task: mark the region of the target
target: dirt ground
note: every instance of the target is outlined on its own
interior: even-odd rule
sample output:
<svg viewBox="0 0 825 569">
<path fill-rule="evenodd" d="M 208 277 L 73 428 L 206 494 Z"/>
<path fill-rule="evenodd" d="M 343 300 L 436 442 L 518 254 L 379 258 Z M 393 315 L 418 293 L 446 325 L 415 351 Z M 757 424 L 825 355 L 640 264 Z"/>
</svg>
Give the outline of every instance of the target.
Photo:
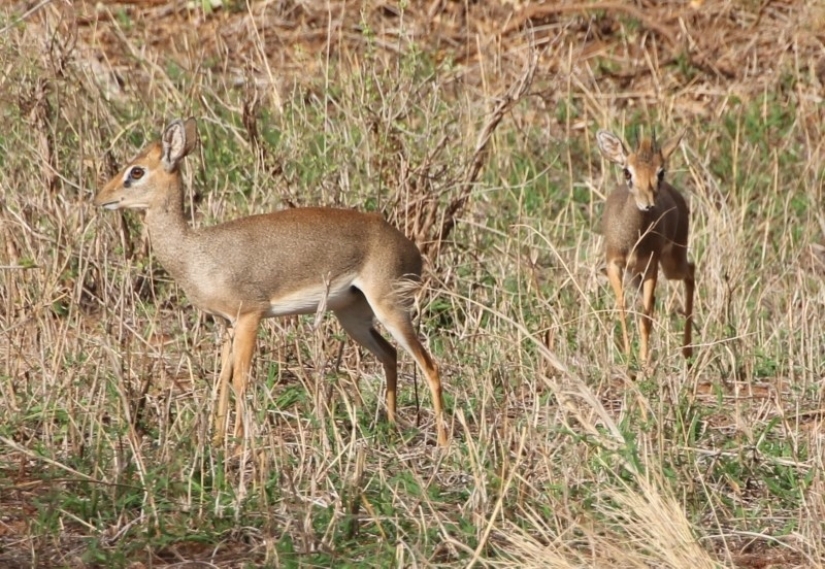
<svg viewBox="0 0 825 569">
<path fill-rule="evenodd" d="M 566 61 L 558 58 L 552 49 L 541 63 L 546 73 L 590 64 L 596 73 L 592 80 L 605 91 L 625 90 L 630 98 L 671 89 L 682 93 L 677 102 L 687 114 L 718 113 L 711 103 L 720 92 L 746 97 L 776 83 L 775 71 L 790 59 L 803 76 L 809 76 L 821 97 L 825 73 L 825 5 L 818 2 L 755 0 L 710 0 L 611 2 L 534 2 L 511 0 L 492 2 L 435 0 L 400 3 L 375 1 L 300 2 L 283 0 L 206 2 L 163 1 L 83 2 L 19 3 L 16 14 L 36 10 L 26 19 L 45 27 L 45 12 L 62 12 L 64 31 L 76 31 L 76 43 L 95 70 L 115 91 L 143 80 L 141 69 L 134 64 L 136 54 L 165 66 L 170 59 L 185 67 L 220 75 L 239 84 L 274 85 L 281 93 L 293 82 L 316 76 L 326 59 L 357 65 L 363 56 L 393 58 L 412 48 L 431 54 L 436 61 L 450 60 L 466 82 L 491 81 L 480 72 L 491 67 L 498 70 L 493 80 L 506 80 L 520 71 L 524 54 L 531 42 L 538 46 L 559 42 L 565 46 Z M 652 70 L 675 63 L 679 72 L 659 77 Z"/>
</svg>

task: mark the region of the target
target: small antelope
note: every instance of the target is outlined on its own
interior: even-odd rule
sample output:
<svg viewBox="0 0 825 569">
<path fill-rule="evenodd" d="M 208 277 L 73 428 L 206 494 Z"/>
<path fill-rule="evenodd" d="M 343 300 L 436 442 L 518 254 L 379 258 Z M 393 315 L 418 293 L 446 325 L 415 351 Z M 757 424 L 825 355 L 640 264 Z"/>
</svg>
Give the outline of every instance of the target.
<svg viewBox="0 0 825 569">
<path fill-rule="evenodd" d="M 629 270 L 637 290 L 641 279 L 643 295 L 643 313 L 640 319 L 641 335 L 640 355 L 643 361 L 650 362 L 649 336 L 651 331 L 655 289 L 660 265 L 667 279 L 684 281 L 686 295 L 684 340 L 682 352 L 686 359 L 692 356 L 691 340 L 693 300 L 695 281 L 695 265 L 687 259 L 689 224 L 689 211 L 687 203 L 678 190 L 664 180 L 666 161 L 677 147 L 684 133 L 680 133 L 659 146 L 655 138 L 643 138 L 635 152 L 629 153 L 620 138 L 607 131 L 598 131 L 597 142 L 603 156 L 622 167 L 627 186 L 618 188 L 608 196 L 602 221 L 608 276 L 616 297 L 619 308 L 625 351 L 630 356 L 630 343 L 627 328 L 623 284 L 624 270 Z"/>
<path fill-rule="evenodd" d="M 196 229 L 189 226 L 183 212 L 184 190 L 180 168 L 183 160 L 194 148 L 198 139 L 195 119 L 171 121 L 160 140 L 150 144 L 99 191 L 93 203 L 108 209 L 133 208 L 146 210 L 145 220 L 157 257 L 195 306 L 228 321 L 227 338 L 222 351 L 219 398 L 215 419 L 214 444 L 222 444 L 227 427 L 228 385 L 231 377 L 235 395 L 236 409 L 234 436 L 243 436 L 243 402 L 259 322 L 267 317 L 315 313 L 322 306 L 334 313 L 345 330 L 383 364 L 387 383 L 387 416 L 392 424 L 396 418 L 397 351 L 373 326 L 376 318 L 414 359 L 426 376 L 433 400 L 438 443 L 443 446 L 447 444 L 440 376 L 435 363 L 418 339 L 410 319 L 411 297 L 419 283 L 423 261 L 417 246 L 379 215 L 333 208 L 299 208 L 246 217 L 218 225 Z"/>
</svg>

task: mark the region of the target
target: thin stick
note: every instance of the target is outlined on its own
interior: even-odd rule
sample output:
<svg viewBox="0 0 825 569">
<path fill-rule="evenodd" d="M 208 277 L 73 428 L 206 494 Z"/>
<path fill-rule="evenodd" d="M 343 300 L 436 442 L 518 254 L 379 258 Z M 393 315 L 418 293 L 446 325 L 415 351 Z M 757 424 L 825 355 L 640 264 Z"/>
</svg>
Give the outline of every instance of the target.
<svg viewBox="0 0 825 569">
<path fill-rule="evenodd" d="M 436 246 L 437 252 L 456 225 L 458 216 L 466 205 L 471 193 L 472 189 L 485 162 L 490 141 L 496 129 L 509 109 L 526 95 L 533 81 L 538 64 L 538 51 L 531 40 L 529 56 L 521 76 L 517 82 L 509 88 L 505 95 L 500 99 L 489 116 L 478 138 L 472 158 L 466 171 L 457 196 L 450 203 L 445 212 L 441 229 L 438 235 Z"/>
</svg>

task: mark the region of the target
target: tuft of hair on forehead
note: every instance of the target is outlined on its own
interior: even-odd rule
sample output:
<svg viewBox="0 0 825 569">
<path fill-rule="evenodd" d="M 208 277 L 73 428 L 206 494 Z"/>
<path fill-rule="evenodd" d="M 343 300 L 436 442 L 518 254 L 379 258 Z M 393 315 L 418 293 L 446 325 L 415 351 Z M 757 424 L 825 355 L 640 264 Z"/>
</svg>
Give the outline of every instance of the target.
<svg viewBox="0 0 825 569">
<path fill-rule="evenodd" d="M 656 142 L 650 138 L 644 136 L 640 141 L 637 149 L 635 153 L 638 160 L 647 162 L 651 162 L 658 155 L 660 151 Z"/>
</svg>

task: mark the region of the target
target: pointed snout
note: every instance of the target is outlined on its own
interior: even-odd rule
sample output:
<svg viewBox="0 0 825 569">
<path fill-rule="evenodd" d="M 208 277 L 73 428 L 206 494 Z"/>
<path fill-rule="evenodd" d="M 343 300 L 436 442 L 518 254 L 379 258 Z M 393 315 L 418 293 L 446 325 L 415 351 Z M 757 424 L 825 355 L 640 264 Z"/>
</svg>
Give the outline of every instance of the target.
<svg viewBox="0 0 825 569">
<path fill-rule="evenodd" d="M 123 195 L 118 200 L 117 187 L 119 184 L 119 178 L 113 178 L 101 189 L 100 189 L 95 197 L 93 202 L 95 206 L 101 206 L 107 209 L 119 209 L 119 203 L 123 200 Z"/>
<path fill-rule="evenodd" d="M 152 196 L 147 191 L 145 187 L 139 188 L 124 180 L 126 170 L 124 170 L 109 181 L 98 193 L 94 199 L 94 205 L 103 207 L 108 210 L 114 210 L 126 208 L 141 209 L 149 208 L 149 200 Z M 146 187 L 146 180 L 150 177 L 147 175 L 142 185 Z"/>
<path fill-rule="evenodd" d="M 635 202 L 638 209 L 643 212 L 649 212 L 653 210 L 655 206 L 655 196 L 641 196 L 637 195 L 635 198 Z"/>
<path fill-rule="evenodd" d="M 650 184 L 646 184 L 642 186 L 637 185 L 636 187 L 631 189 L 631 192 L 636 205 L 639 210 L 643 212 L 649 212 L 653 210 L 655 206 L 658 194 L 658 188 L 655 186 Z"/>
</svg>

